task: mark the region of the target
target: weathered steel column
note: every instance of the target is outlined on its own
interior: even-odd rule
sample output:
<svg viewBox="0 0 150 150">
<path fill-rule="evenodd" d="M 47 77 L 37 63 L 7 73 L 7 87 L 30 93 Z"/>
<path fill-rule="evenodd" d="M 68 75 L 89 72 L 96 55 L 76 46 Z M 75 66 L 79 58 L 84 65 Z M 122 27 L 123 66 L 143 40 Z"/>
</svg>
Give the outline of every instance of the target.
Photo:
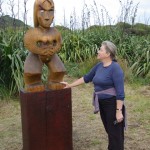
<svg viewBox="0 0 150 150">
<path fill-rule="evenodd" d="M 21 110 L 22 126 L 23 146 L 23 150 L 73 150 L 72 137 L 72 114 L 71 93 L 71 89 L 69 88 L 70 89 L 57 90 L 40 92 L 32 93 L 21 91 L 20 94 Z"/>
</svg>

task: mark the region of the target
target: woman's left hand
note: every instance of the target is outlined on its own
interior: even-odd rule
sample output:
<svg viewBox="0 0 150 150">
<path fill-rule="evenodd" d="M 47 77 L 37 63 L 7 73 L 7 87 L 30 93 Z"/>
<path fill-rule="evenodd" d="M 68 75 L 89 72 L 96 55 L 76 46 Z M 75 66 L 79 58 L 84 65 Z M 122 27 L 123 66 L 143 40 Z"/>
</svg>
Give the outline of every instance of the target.
<svg viewBox="0 0 150 150">
<path fill-rule="evenodd" d="M 122 122 L 124 117 L 123 116 L 122 111 L 120 111 L 116 110 L 116 118 L 118 122 Z"/>
</svg>

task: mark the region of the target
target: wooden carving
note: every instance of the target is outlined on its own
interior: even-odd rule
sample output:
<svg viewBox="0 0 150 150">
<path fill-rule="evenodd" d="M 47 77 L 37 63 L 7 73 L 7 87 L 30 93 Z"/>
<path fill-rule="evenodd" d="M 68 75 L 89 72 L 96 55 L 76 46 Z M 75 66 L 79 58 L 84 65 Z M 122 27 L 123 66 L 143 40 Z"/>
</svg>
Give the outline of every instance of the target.
<svg viewBox="0 0 150 150">
<path fill-rule="evenodd" d="M 24 37 L 24 44 L 26 48 L 30 51 L 25 61 L 24 68 L 24 74 L 25 90 L 28 92 L 33 92 L 44 91 L 45 87 L 42 83 L 41 77 L 43 64 L 46 64 L 49 70 L 49 72 L 47 88 L 54 90 L 63 89 L 64 85 L 59 82 L 63 81 L 63 79 L 65 72 L 66 71 L 64 65 L 56 53 L 60 50 L 62 43 L 62 39 L 61 35 L 57 30 L 56 28 L 49 26 L 52 24 L 54 17 L 54 2 L 51 0 L 35 0 L 34 7 L 34 28 L 29 29 L 26 33 Z"/>
</svg>

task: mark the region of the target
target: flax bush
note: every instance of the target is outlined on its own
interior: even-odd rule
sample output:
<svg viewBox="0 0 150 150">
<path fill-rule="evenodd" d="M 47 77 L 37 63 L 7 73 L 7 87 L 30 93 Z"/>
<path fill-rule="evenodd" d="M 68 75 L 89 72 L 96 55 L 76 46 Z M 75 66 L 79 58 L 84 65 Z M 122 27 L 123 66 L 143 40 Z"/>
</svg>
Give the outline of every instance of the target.
<svg viewBox="0 0 150 150">
<path fill-rule="evenodd" d="M 23 32 L 19 31 L 18 32 L 14 32 L 9 30 L 4 30 L 6 31 L 0 31 L 1 32 L 0 37 L 0 64 L 1 68 L 0 73 L 0 83 L 1 87 L 2 85 L 9 89 L 10 93 L 10 95 L 19 91 L 22 86 L 23 88 L 23 77 L 22 79 L 23 73 L 23 65 L 25 58 L 27 54 L 27 50 L 26 52 L 23 46 L 23 40 L 22 42 L 23 36 Z"/>
</svg>

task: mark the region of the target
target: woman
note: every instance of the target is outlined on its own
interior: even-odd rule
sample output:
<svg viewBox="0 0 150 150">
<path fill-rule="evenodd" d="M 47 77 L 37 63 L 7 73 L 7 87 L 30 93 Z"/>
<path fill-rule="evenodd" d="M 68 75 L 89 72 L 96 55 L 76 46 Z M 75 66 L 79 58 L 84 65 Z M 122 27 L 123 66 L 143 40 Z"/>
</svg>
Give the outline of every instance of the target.
<svg viewBox="0 0 150 150">
<path fill-rule="evenodd" d="M 94 86 L 95 93 L 95 97 L 94 101 L 95 105 L 96 105 L 96 97 L 98 97 L 98 105 L 99 109 L 94 111 L 96 112 L 95 113 L 99 110 L 100 110 L 100 115 L 105 129 L 108 135 L 109 144 L 108 145 L 108 150 L 123 150 L 124 148 L 124 120 L 123 122 L 124 116 L 124 108 L 123 104 L 124 98 L 124 77 L 122 69 L 116 61 L 115 56 L 116 58 L 116 52 L 117 48 L 116 47 L 112 42 L 108 41 L 104 41 L 98 51 L 97 59 L 101 61 L 92 68 L 90 72 L 79 79 L 70 84 L 66 83 L 68 82 L 62 82 L 66 84 L 66 88 L 77 86 L 83 83 L 93 82 Z M 95 110 L 96 109 L 97 106 L 95 106 Z"/>
</svg>

